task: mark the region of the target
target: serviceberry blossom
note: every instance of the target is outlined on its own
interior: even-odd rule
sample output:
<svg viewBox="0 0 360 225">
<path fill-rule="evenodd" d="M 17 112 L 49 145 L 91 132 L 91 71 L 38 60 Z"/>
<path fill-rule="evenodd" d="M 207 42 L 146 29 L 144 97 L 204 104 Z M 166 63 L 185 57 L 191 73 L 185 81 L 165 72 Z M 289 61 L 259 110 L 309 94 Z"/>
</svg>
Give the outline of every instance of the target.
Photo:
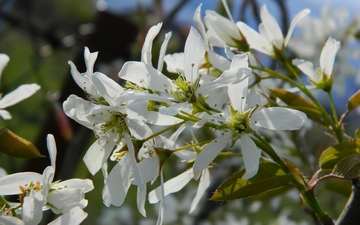
<svg viewBox="0 0 360 225">
<path fill-rule="evenodd" d="M 326 91 L 330 91 L 332 87 L 333 79 L 332 74 L 333 76 L 333 67 L 337 51 L 339 50 L 340 46 L 340 42 L 330 37 L 329 37 L 326 43 L 321 52 L 320 59 L 320 67 L 315 70 L 312 63 L 301 59 L 297 59 L 293 60 L 293 65 L 297 66 L 309 79 L 312 83 L 316 85 L 317 88 L 322 89 Z"/>
<path fill-rule="evenodd" d="M 228 93 L 230 101 L 229 107 L 229 111 L 225 111 L 217 115 L 214 115 L 214 119 L 218 121 L 219 125 L 218 129 L 221 133 L 217 138 L 204 147 L 197 157 L 193 168 L 195 177 L 215 159 L 216 157 L 226 146 L 230 141 L 232 147 L 238 141 L 243 155 L 246 172 L 243 178 L 248 179 L 257 174 L 260 155 L 260 151 L 252 139 L 253 133 L 262 128 L 273 130 L 297 130 L 301 128 L 307 118 L 305 114 L 299 111 L 291 109 L 279 107 L 261 108 L 262 107 L 252 105 L 252 103 L 247 101 L 248 89 L 249 84 L 248 82 L 249 78 L 245 78 L 242 82 L 228 86 Z"/>
<path fill-rule="evenodd" d="M 106 162 L 114 148 L 119 145 L 120 142 L 124 141 L 124 134 L 129 132 L 137 138 L 140 139 L 147 137 L 152 133 L 150 129 L 145 123 L 145 119 L 140 112 L 144 111 L 143 108 L 144 105 L 142 101 L 133 101 L 125 105 L 119 102 L 120 98 L 118 96 L 124 93 L 124 89 L 112 79 L 99 72 L 92 73 L 93 69 L 93 65 L 96 58 L 97 53 L 89 53 L 89 49 L 85 48 L 85 62 L 88 67 L 85 73 L 80 74 L 70 61 L 72 76 L 77 83 L 88 95 L 89 100 L 85 100 L 75 95 L 70 95 L 67 100 L 63 103 L 63 107 L 65 114 L 84 126 L 94 131 L 95 135 L 97 139 L 89 149 L 84 157 L 84 161 L 91 173 L 95 175 Z"/>
<path fill-rule="evenodd" d="M 25 84 L 18 87 L 18 88 L 4 96 L 3 97 L 1 92 L 0 97 L 0 115 L 3 119 L 8 120 L 12 118 L 10 113 L 6 110 L 3 110 L 6 108 L 10 106 L 14 105 L 23 100 L 31 96 L 37 91 L 40 89 L 40 86 L 34 83 L 35 84 Z M 0 54 L 0 79 L 1 77 L 2 71 L 9 61 L 9 57 L 5 54 Z"/>
<path fill-rule="evenodd" d="M 283 52 L 289 41 L 292 35 L 294 29 L 297 23 L 303 18 L 310 13 L 310 9 L 305 9 L 301 11 L 295 16 L 290 25 L 289 29 L 285 38 L 275 18 L 271 15 L 267 9 L 266 5 L 263 5 L 260 10 L 260 15 L 262 23 L 260 23 L 259 28 L 259 33 L 254 30 L 246 24 L 240 21 L 239 20 L 236 24 L 239 28 L 241 32 L 245 37 L 247 41 L 251 48 L 270 56 L 275 58 L 279 57 L 283 57 Z"/>
<path fill-rule="evenodd" d="M 76 221 L 82 220 L 86 218 L 86 214 L 82 209 L 87 206 L 87 200 L 84 198 L 85 194 L 93 189 L 92 181 L 88 179 L 71 179 L 64 181 L 53 181 L 55 172 L 55 164 L 57 151 L 54 137 L 50 133 L 47 137 L 47 145 L 50 157 L 51 165 L 45 168 L 43 174 L 40 174 L 32 172 L 24 172 L 7 175 L 0 178 L 0 195 L 19 195 L 20 203 L 14 203 L 15 206 L 22 206 L 18 211 L 22 216 L 23 224 L 38 224 L 42 218 L 42 211 L 44 210 L 51 209 L 54 213 L 58 214 L 60 213 L 68 219 L 72 218 Z M 56 221 L 60 221 L 63 219 L 59 219 Z"/>
</svg>

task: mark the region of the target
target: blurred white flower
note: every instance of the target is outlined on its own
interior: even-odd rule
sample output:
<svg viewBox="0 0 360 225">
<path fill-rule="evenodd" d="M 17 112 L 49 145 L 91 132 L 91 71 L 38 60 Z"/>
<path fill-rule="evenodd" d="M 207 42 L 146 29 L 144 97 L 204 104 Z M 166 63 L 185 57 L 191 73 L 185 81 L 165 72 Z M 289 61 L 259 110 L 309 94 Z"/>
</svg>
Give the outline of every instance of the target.
<svg viewBox="0 0 360 225">
<path fill-rule="evenodd" d="M 2 94 L 0 94 L 0 116 L 4 118 L 2 119 L 8 120 L 12 118 L 10 113 L 6 110 L 4 110 L 4 109 L 17 103 L 29 97 L 34 94 L 34 93 L 40 89 L 40 86 L 36 84 L 23 84 L 25 85 L 20 85 L 18 88 L 13 91 L 2 97 Z M 9 61 L 9 57 L 5 54 L 0 54 L 0 79 L 1 77 L 2 71 Z"/>
<path fill-rule="evenodd" d="M 320 68 L 315 70 L 312 63 L 301 59 L 297 59 L 293 60 L 293 65 L 297 66 L 306 76 L 308 76 L 310 81 L 315 84 L 318 88 L 326 91 L 330 91 L 332 87 L 333 79 L 332 74 L 333 76 L 333 67 L 335 59 L 336 54 L 340 47 L 340 42 L 330 37 L 329 37 L 326 43 L 321 52 L 320 59 Z"/>
<path fill-rule="evenodd" d="M 50 133 L 47 137 L 47 145 L 51 162 L 51 166 L 46 167 L 42 175 L 34 172 L 26 172 L 11 174 L 0 178 L 0 195 L 20 195 L 20 201 L 18 205 L 22 205 L 22 218 L 25 224 L 38 224 L 42 218 L 42 211 L 45 210 L 50 209 L 55 213 L 60 213 L 64 214 L 63 216 L 72 209 L 79 207 L 82 209 L 87 206 L 87 201 L 84 197 L 84 194 L 92 190 L 93 186 L 92 181 L 88 179 L 71 179 L 64 181 L 53 181 L 55 170 L 55 163 L 57 151 L 55 141 L 53 136 Z"/>
<path fill-rule="evenodd" d="M 250 47 L 258 51 L 275 58 L 282 57 L 282 53 L 285 48 L 288 44 L 291 37 L 294 29 L 297 23 L 307 15 L 310 13 L 310 9 L 305 9 L 299 12 L 293 19 L 291 23 L 288 31 L 285 38 L 278 24 L 273 15 L 268 12 L 266 5 L 262 5 L 260 12 L 260 15 L 262 23 L 260 23 L 259 28 L 259 33 L 254 30 L 244 23 L 240 21 L 235 24 L 239 27 L 241 32 L 245 37 Z"/>
</svg>

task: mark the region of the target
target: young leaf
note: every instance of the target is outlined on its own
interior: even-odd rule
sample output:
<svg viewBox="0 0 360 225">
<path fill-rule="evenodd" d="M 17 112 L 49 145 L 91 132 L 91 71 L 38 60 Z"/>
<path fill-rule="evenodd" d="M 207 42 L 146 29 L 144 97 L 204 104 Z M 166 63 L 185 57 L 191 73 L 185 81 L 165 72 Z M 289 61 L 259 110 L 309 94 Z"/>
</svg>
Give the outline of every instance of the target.
<svg viewBox="0 0 360 225">
<path fill-rule="evenodd" d="M 355 93 L 355 94 L 351 96 L 349 100 L 347 105 L 347 109 L 349 112 L 353 110 L 360 105 L 360 89 L 359 91 Z"/>
<path fill-rule="evenodd" d="M 0 128 L 0 152 L 9 155 L 13 157 L 24 158 L 31 158 L 44 157 L 32 143 L 18 136 L 6 128 Z"/>
<path fill-rule="evenodd" d="M 338 163 L 343 159 L 350 155 L 355 154 L 359 154 L 360 152 L 360 139 L 353 139 L 348 141 L 337 144 L 328 148 L 324 151 L 320 157 L 319 161 L 320 167 L 322 170 L 329 169 L 333 169 L 337 163 Z"/>
<path fill-rule="evenodd" d="M 356 179 L 360 177 L 360 154 L 355 153 L 344 158 L 339 162 L 336 165 L 332 172 L 333 175 L 335 175 L 340 178 L 349 179 Z"/>
<path fill-rule="evenodd" d="M 293 178 L 293 175 L 285 173 L 280 167 L 280 166 L 274 163 L 266 162 L 268 163 L 260 163 L 258 173 L 253 177 L 247 180 L 241 178 L 245 174 L 245 170 L 236 173 L 223 182 L 218 188 L 210 199 L 216 201 L 222 201 L 240 199 L 249 197 L 272 190 L 285 186 L 289 184 Z"/>
<path fill-rule="evenodd" d="M 307 116 L 309 118 L 314 121 L 326 126 L 329 125 L 323 120 L 321 111 L 320 111 L 316 105 L 304 98 L 298 95 L 291 92 L 286 91 L 282 89 L 273 88 L 269 88 L 270 92 L 275 96 L 284 102 L 290 107 L 298 110 L 304 112 Z"/>
</svg>

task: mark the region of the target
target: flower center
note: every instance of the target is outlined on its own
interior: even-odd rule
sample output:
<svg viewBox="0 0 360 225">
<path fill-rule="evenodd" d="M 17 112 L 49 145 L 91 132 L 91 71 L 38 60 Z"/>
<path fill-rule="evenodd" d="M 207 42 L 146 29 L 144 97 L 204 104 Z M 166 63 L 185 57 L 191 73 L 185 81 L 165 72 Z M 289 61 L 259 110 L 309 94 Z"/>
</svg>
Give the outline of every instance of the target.
<svg viewBox="0 0 360 225">
<path fill-rule="evenodd" d="M 125 120 L 127 115 L 119 112 L 112 112 L 109 117 L 104 124 L 100 125 L 102 126 L 100 127 L 103 134 L 107 133 L 108 131 L 119 134 L 119 139 L 122 137 L 124 132 L 128 130 L 127 125 Z"/>
<path fill-rule="evenodd" d="M 173 81 L 177 88 L 176 90 L 171 90 L 170 93 L 178 102 L 187 102 L 192 103 L 196 101 L 196 97 L 195 93 L 197 89 L 200 85 L 199 86 L 200 77 L 192 84 L 191 82 L 187 81 L 182 77 L 184 76 L 179 75 L 177 79 Z"/>
</svg>

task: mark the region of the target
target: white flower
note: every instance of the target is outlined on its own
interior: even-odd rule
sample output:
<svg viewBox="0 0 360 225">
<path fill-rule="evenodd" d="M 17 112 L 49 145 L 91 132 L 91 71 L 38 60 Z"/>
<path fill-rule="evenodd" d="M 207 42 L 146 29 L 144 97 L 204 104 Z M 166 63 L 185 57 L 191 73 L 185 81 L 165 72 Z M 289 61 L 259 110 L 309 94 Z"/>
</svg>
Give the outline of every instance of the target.
<svg viewBox="0 0 360 225">
<path fill-rule="evenodd" d="M 4 109 L 17 103 L 29 97 L 34 94 L 34 93 L 40 89 L 40 86 L 36 84 L 26 84 L 20 86 L 16 89 L 3 97 L 2 98 L 2 94 L 0 94 L 0 116 L 4 118 L 6 120 L 8 120 L 12 118 L 10 114 L 7 110 L 4 110 Z M 1 79 L 1 74 L 4 68 L 7 64 L 9 60 L 9 57 L 5 54 L 0 54 L 0 77 Z"/>
<path fill-rule="evenodd" d="M 228 92 L 230 100 L 229 112 L 225 112 L 220 115 L 214 115 L 214 117 L 219 123 L 219 130 L 222 132 L 220 136 L 205 146 L 196 159 L 193 169 L 195 177 L 205 168 L 210 164 L 229 142 L 233 145 L 237 142 L 239 142 L 243 156 L 246 172 L 243 178 L 248 179 L 252 177 L 257 173 L 259 164 L 260 152 L 256 145 L 252 139 L 252 133 L 260 128 L 264 128 L 272 130 L 299 130 L 305 122 L 306 118 L 305 114 L 296 110 L 278 107 L 256 109 L 250 102 L 247 102 L 248 88 L 248 78 L 239 83 L 230 85 L 228 87 Z"/>
<path fill-rule="evenodd" d="M 49 134 L 47 137 L 47 144 L 50 156 L 51 166 L 46 167 L 42 175 L 34 172 L 25 172 L 8 175 L 0 178 L 0 195 L 20 195 L 20 204 L 22 204 L 22 218 L 25 224 L 38 224 L 41 220 L 43 210 L 50 209 L 55 213 L 65 213 L 76 207 L 84 208 L 87 204 L 87 200 L 84 199 L 84 194 L 92 190 L 93 186 L 92 181 L 88 179 L 72 179 L 64 181 L 53 181 L 55 171 L 56 149 L 55 141 L 53 136 Z"/>
<path fill-rule="evenodd" d="M 285 39 L 280 28 L 274 17 L 268 12 L 266 5 L 263 5 L 261 8 L 260 15 L 262 22 L 259 26 L 259 34 L 254 30 L 244 23 L 240 21 L 235 24 L 239 27 L 241 32 L 245 37 L 250 47 L 258 51 L 273 57 L 277 57 L 279 53 L 283 51 L 287 45 L 291 37 L 293 31 L 297 23 L 308 14 L 310 13 L 310 9 L 305 9 L 298 13 L 292 21 L 289 28 Z"/>
<path fill-rule="evenodd" d="M 167 108 L 160 109 L 160 112 L 168 115 L 174 115 L 183 110 L 188 112 L 192 110 L 192 103 L 196 102 L 199 94 L 206 95 L 211 91 L 218 88 L 227 86 L 228 84 L 238 82 L 251 73 L 249 67 L 225 71 L 220 77 L 214 80 L 201 84 L 202 82 L 199 72 L 199 67 L 204 56 L 206 49 L 205 43 L 198 32 L 194 28 L 190 28 L 190 32 L 185 44 L 184 54 L 180 63 L 184 66 L 178 66 L 180 74 L 178 78 L 174 81 L 170 79 L 148 64 L 141 62 L 127 62 L 119 73 L 119 77 L 129 81 L 141 87 L 155 91 L 166 99 L 176 103 Z M 150 35 L 155 35 L 155 33 L 149 31 Z M 243 56 L 244 61 L 247 60 L 246 56 Z"/>
<path fill-rule="evenodd" d="M 333 39 L 329 37 L 326 43 L 321 52 L 320 59 L 320 68 L 315 70 L 312 63 L 308 61 L 297 59 L 293 60 L 293 64 L 299 68 L 306 76 L 308 76 L 310 81 L 315 84 L 318 88 L 323 89 L 327 91 L 331 91 L 332 83 L 333 65 L 335 60 L 336 54 L 340 47 L 340 42 Z"/>
<path fill-rule="evenodd" d="M 145 123 L 144 112 L 147 112 L 147 105 L 135 94 L 133 94 L 134 97 L 128 101 L 125 105 L 122 97 L 125 93 L 124 89 L 112 79 L 99 72 L 93 73 L 92 67 L 96 58 L 96 53 L 89 53 L 87 48 L 85 48 L 85 61 L 88 67 L 86 72 L 81 74 L 77 71 L 74 65 L 70 62 L 72 75 L 74 79 L 80 87 L 89 94 L 90 101 L 85 100 L 75 95 L 70 95 L 67 100 L 63 103 L 63 108 L 66 115 L 86 127 L 94 131 L 97 139 L 89 149 L 84 157 L 84 161 L 91 174 L 95 174 L 106 162 L 115 146 L 122 141 L 124 137 L 124 133 L 129 132 L 137 138 L 141 139 L 147 137 L 152 133 L 150 129 Z"/>
</svg>

